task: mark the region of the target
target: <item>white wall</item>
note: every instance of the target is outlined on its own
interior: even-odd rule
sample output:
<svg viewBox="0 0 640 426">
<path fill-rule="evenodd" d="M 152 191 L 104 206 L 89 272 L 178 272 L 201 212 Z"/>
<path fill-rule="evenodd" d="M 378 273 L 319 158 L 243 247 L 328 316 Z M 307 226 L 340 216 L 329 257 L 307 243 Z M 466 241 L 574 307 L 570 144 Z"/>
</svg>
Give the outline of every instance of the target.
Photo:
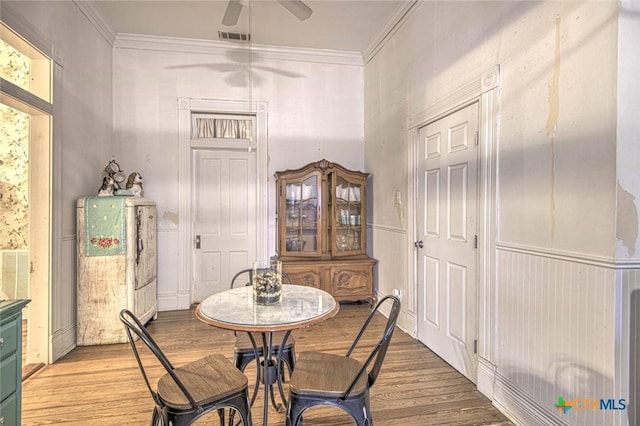
<svg viewBox="0 0 640 426">
<path fill-rule="evenodd" d="M 210 99 L 240 101 L 265 101 L 268 105 L 269 249 L 273 255 L 275 235 L 275 188 L 272 175 L 279 170 L 300 167 L 310 162 L 325 158 L 355 169 L 363 169 L 363 67 L 356 61 L 352 64 L 317 62 L 315 51 L 297 52 L 295 60 L 285 51 L 258 51 L 253 57 L 252 81 L 249 89 L 247 59 L 236 49 L 222 48 L 219 42 L 211 42 L 127 36 L 116 41 L 114 53 L 114 146 L 122 167 L 127 171 L 140 171 L 144 178 L 145 196 L 157 201 L 159 221 L 159 300 L 176 300 L 168 296 L 177 293 L 178 222 L 189 218 L 179 218 L 178 145 L 178 98 Z M 160 310 L 177 309 L 174 305 L 160 304 Z"/>
<path fill-rule="evenodd" d="M 640 84 L 633 70 L 640 70 L 640 53 L 636 42 L 640 39 L 640 26 L 638 22 L 640 15 L 640 3 L 633 1 L 621 1 L 619 27 L 618 64 L 619 74 L 617 82 L 618 101 L 617 105 L 618 117 L 617 164 L 618 196 L 617 236 L 616 256 L 621 259 L 640 259 L 640 236 L 638 230 L 638 215 L 637 200 L 640 196 L 640 181 L 638 177 L 638 165 L 640 161 L 640 122 L 637 118 L 640 113 Z"/>
<path fill-rule="evenodd" d="M 8 9 L 35 32 L 41 34 L 53 47 L 53 52 L 44 52 L 54 57 L 54 51 L 57 64 L 54 68 L 53 173 L 54 220 L 53 267 L 51 297 L 52 310 L 51 337 L 53 341 L 52 358 L 57 359 L 75 346 L 75 272 L 76 268 L 75 231 L 75 201 L 82 196 L 96 194 L 100 184 L 98 174 L 108 161 L 112 153 L 112 64 L 111 45 L 90 23 L 76 4 L 69 1 L 3 1 L 2 7 Z"/>
<path fill-rule="evenodd" d="M 640 245 L 638 204 L 640 197 L 640 179 L 638 179 L 638 166 L 640 159 L 640 85 L 634 71 L 640 69 L 640 51 L 637 46 L 640 35 L 640 1 L 621 1 L 618 29 L 618 70 L 617 91 L 618 95 L 617 110 L 617 185 L 616 259 L 618 263 L 627 266 L 616 274 L 617 304 L 621 310 L 616 326 L 616 339 L 621 343 L 616 354 L 618 359 L 616 372 L 618 385 L 622 390 L 630 389 L 628 394 L 632 405 L 629 410 L 630 424 L 640 424 L 640 276 L 639 269 Z M 628 346 L 624 342 L 631 342 Z"/>
<path fill-rule="evenodd" d="M 565 416 L 553 407 L 558 398 L 629 398 L 620 378 L 630 373 L 620 358 L 626 343 L 618 341 L 614 332 L 623 315 L 618 311 L 621 295 L 615 269 L 616 207 L 616 176 L 618 41 L 618 4 L 614 2 L 467 2 L 425 1 L 412 11 L 401 27 L 365 66 L 365 169 L 373 174 L 373 253 L 386 277 L 411 277 L 412 212 L 395 203 L 395 190 L 410 193 L 414 177 L 408 158 L 413 147 L 407 119 L 446 99 L 447 95 L 499 64 L 501 73 L 497 158 L 497 206 L 495 276 L 489 293 L 490 318 L 481 318 L 481 324 L 494 324 L 488 332 L 494 342 L 480 342 L 482 362 L 490 366 L 489 390 L 483 389 L 502 410 L 521 423 L 624 424 L 624 413 L 575 411 Z M 403 294 L 414 295 L 413 282 L 400 282 Z M 379 290 L 389 293 L 392 286 L 384 282 L 380 273 Z M 397 262 L 397 253 L 409 252 L 408 263 Z M 415 301 L 410 299 L 403 304 L 415 313 Z M 630 23 L 638 16 L 629 12 Z"/>
</svg>

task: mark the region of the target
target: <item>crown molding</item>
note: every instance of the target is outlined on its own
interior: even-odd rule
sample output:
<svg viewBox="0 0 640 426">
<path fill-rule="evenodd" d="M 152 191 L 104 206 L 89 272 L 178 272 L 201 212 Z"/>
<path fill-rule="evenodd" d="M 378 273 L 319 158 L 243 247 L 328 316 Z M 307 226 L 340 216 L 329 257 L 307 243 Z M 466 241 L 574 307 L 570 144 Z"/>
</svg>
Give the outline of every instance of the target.
<svg viewBox="0 0 640 426">
<path fill-rule="evenodd" d="M 96 29 L 101 36 L 102 36 L 112 47 L 116 38 L 116 32 L 106 19 L 93 0 L 73 0 L 74 3 Z"/>
<path fill-rule="evenodd" d="M 376 37 L 373 38 L 363 52 L 362 56 L 364 64 L 368 63 L 386 43 L 401 27 L 414 10 L 416 10 L 419 5 L 417 0 L 412 0 L 408 1 L 402 1 L 390 17 L 383 26 Z"/>
<path fill-rule="evenodd" d="M 177 52 L 203 54 L 224 54 L 233 49 L 249 51 L 259 54 L 261 58 L 269 59 L 319 63 L 354 66 L 363 66 L 362 58 L 360 54 L 356 52 L 326 50 L 320 49 L 308 49 L 272 46 L 249 43 L 221 42 L 222 41 L 170 37 L 129 34 L 117 34 L 114 44 L 114 48 Z"/>
</svg>

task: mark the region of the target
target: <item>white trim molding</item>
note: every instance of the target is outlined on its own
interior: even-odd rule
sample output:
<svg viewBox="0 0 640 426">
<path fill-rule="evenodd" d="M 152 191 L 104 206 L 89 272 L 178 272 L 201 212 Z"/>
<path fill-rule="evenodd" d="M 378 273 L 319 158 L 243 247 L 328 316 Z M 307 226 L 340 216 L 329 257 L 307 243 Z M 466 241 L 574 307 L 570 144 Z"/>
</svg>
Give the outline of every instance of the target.
<svg viewBox="0 0 640 426">
<path fill-rule="evenodd" d="M 478 282 L 477 300 L 478 312 L 478 356 L 483 358 L 489 365 L 494 362 L 495 340 L 495 246 L 496 224 L 496 156 L 498 143 L 500 102 L 500 66 L 496 65 L 490 69 L 415 113 L 408 116 L 407 123 L 408 135 L 407 140 L 412 141 L 412 149 L 409 150 L 411 170 L 416 170 L 419 128 L 433 122 L 475 102 L 479 102 L 479 139 L 480 151 L 479 156 L 478 201 L 479 218 L 478 225 L 478 268 L 477 272 Z M 409 192 L 411 204 L 409 211 L 412 216 L 409 221 L 409 235 L 417 235 L 417 226 L 414 206 L 417 201 L 418 174 L 414 173 L 415 177 Z M 417 284 L 417 264 L 416 257 L 412 255 L 410 266 L 410 282 L 414 283 L 416 298 L 418 293 Z M 485 390 L 490 388 L 484 384 L 479 390 Z M 418 301 L 414 301 L 418 315 Z"/>
<path fill-rule="evenodd" d="M 526 393 L 516 386 L 509 380 L 496 372 L 495 380 L 493 404 L 512 421 L 519 426 L 537 425 L 560 426 L 569 424 L 561 421 L 559 419 L 548 414 L 549 412 Z"/>
<path fill-rule="evenodd" d="M 623 260 L 574 252 L 518 244 L 503 242 L 496 242 L 496 249 L 499 250 L 525 254 L 576 263 L 599 267 L 620 270 L 631 270 L 640 269 L 640 260 Z"/>
<path fill-rule="evenodd" d="M 408 18 L 422 3 L 415 0 L 405 0 L 400 3 L 394 12 L 382 27 L 377 36 L 374 37 L 363 52 L 362 57 L 365 64 L 369 62 L 387 42 L 402 26 Z"/>
<path fill-rule="evenodd" d="M 116 36 L 116 32 L 104 15 L 92 0 L 73 0 L 73 2 L 84 15 L 102 37 L 108 42 L 110 46 L 113 46 Z"/>
<path fill-rule="evenodd" d="M 189 307 L 192 301 L 191 288 L 193 276 L 191 255 L 193 240 L 192 224 L 190 220 L 192 216 L 192 197 L 191 190 L 192 186 L 191 141 L 191 112 L 227 113 L 236 114 L 250 114 L 256 116 L 257 162 L 256 184 L 257 192 L 256 254 L 258 258 L 266 258 L 267 254 L 268 230 L 267 205 L 268 185 L 268 152 L 267 113 L 268 107 L 266 102 L 252 102 L 206 99 L 178 98 L 179 128 L 179 209 L 178 240 L 179 247 L 178 278 L 179 285 L 175 301 L 178 305 L 178 309 L 184 309 Z M 186 295 L 189 295 L 189 302 L 186 304 Z M 172 303 L 165 299 L 164 303 Z"/>
<path fill-rule="evenodd" d="M 32 25 L 29 22 L 23 15 L 16 13 L 12 10 L 11 5 L 6 2 L 0 2 L 0 16 L 2 21 L 9 27 L 36 48 L 50 58 L 54 58 L 54 50 L 53 45 L 49 39 Z"/>
<path fill-rule="evenodd" d="M 142 35 L 121 33 L 117 35 L 114 45 L 115 48 L 130 49 L 164 51 L 203 54 L 224 54 L 231 50 L 236 50 L 238 54 L 257 55 L 264 59 L 286 60 L 290 61 L 359 66 L 363 66 L 362 57 L 358 52 L 338 51 L 320 49 L 281 47 L 256 44 L 252 43 L 249 48 L 245 45 L 240 45 L 236 43 L 209 40 Z"/>
</svg>

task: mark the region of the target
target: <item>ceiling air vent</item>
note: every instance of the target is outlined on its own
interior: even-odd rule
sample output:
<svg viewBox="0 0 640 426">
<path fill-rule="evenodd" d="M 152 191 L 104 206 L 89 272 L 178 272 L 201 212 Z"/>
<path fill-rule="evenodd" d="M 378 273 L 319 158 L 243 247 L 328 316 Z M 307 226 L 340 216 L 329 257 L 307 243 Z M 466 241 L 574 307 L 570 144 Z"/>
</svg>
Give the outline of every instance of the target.
<svg viewBox="0 0 640 426">
<path fill-rule="evenodd" d="M 250 34 L 248 33 L 226 32 L 227 31 L 218 31 L 219 37 L 220 40 L 227 41 L 238 41 L 236 42 L 250 41 Z"/>
</svg>

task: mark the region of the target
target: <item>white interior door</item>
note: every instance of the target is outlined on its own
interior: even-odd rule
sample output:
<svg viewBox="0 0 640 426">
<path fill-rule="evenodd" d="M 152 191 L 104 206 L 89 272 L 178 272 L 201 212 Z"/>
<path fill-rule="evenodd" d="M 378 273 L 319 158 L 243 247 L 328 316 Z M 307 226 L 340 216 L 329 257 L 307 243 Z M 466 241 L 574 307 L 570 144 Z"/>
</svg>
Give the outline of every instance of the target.
<svg viewBox="0 0 640 426">
<path fill-rule="evenodd" d="M 195 239 L 192 259 L 194 263 L 193 276 L 193 302 L 200 302 L 208 296 L 229 288 L 231 276 L 239 270 L 250 267 L 256 256 L 257 233 L 256 228 L 257 217 L 256 180 L 256 152 L 240 150 L 211 150 L 197 149 L 193 151 L 194 218 L 193 222 Z"/>
<path fill-rule="evenodd" d="M 478 151 L 477 147 L 478 105 L 474 104 L 419 129 L 417 222 L 418 246 L 418 338 L 441 357 L 475 383 L 477 367 L 474 344 L 477 326 L 476 304 L 477 186 Z"/>
</svg>

